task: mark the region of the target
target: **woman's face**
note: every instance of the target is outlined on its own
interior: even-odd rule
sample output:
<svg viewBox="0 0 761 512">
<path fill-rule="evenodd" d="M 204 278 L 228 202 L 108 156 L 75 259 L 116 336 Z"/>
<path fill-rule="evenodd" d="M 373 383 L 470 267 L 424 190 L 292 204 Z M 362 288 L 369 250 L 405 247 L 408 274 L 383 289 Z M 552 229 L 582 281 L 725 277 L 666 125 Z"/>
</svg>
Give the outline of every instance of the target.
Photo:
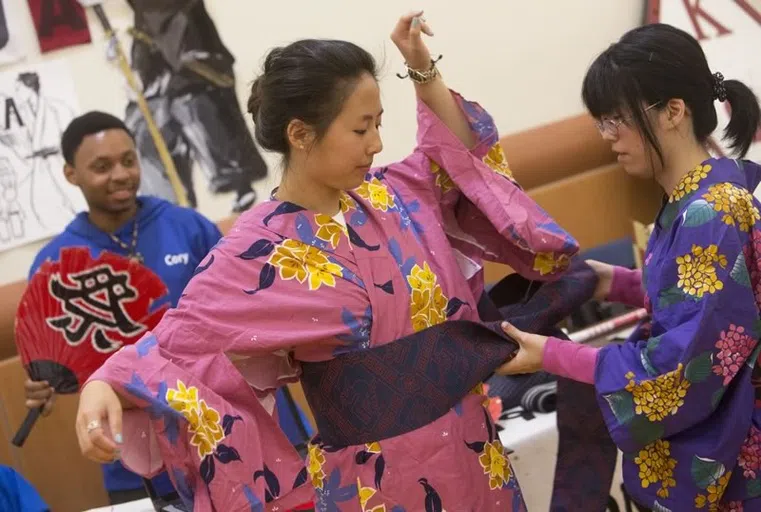
<svg viewBox="0 0 761 512">
<path fill-rule="evenodd" d="M 626 113 L 612 116 L 605 116 L 598 120 L 598 127 L 604 140 L 611 142 L 611 149 L 616 153 L 618 162 L 627 173 L 635 177 L 651 179 L 658 170 L 652 167 L 660 165 L 660 161 L 655 151 L 646 141 L 645 136 L 637 127 L 630 114 Z M 655 108 L 656 104 L 649 106 L 644 106 L 645 118 L 650 124 L 654 137 L 659 140 L 660 133 L 660 114 Z"/>
<path fill-rule="evenodd" d="M 310 178 L 337 190 L 350 190 L 360 186 L 372 165 L 374 158 L 383 148 L 380 132 L 380 128 L 383 111 L 378 83 L 371 75 L 367 74 L 359 78 L 351 94 L 345 101 L 341 111 L 331 124 L 323 137 L 308 149 L 305 159 L 304 171 L 311 174 Z"/>
</svg>

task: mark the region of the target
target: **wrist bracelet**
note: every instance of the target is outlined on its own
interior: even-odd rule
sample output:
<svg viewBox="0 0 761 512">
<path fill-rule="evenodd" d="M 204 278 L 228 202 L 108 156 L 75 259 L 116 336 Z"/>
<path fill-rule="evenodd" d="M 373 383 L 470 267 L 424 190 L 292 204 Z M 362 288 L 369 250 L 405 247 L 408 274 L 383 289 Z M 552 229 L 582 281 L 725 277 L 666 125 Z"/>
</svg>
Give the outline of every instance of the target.
<svg viewBox="0 0 761 512">
<path fill-rule="evenodd" d="M 403 75 L 397 73 L 397 77 L 401 79 L 408 78 L 418 84 L 426 84 L 431 82 L 438 77 L 441 76 L 436 64 L 444 56 L 440 55 L 436 60 L 432 59 L 430 68 L 426 70 L 422 70 L 411 68 L 406 62 L 407 74 Z"/>
</svg>

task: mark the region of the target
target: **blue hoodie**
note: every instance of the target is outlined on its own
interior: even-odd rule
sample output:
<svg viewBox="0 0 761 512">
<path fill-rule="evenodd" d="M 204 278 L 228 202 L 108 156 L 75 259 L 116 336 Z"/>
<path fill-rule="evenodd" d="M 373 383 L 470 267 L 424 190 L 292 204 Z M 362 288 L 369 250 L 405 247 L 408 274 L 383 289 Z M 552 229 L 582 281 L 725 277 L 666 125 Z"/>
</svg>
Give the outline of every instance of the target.
<svg viewBox="0 0 761 512">
<path fill-rule="evenodd" d="M 138 198 L 140 207 L 135 218 L 120 228 L 114 235 L 129 246 L 135 220 L 138 224 L 138 238 L 136 249 L 144 258 L 144 264 L 160 277 L 168 289 L 168 298 L 155 306 L 168 301 L 172 307 L 176 305 L 195 268 L 222 236 L 216 225 L 192 209 L 180 207 L 161 199 L 146 196 Z M 103 249 L 127 257 L 127 251 L 113 241 L 109 235 L 91 223 L 86 212 L 80 212 L 63 232 L 54 238 L 37 254 L 29 273 L 30 278 L 45 260 L 58 260 L 60 249 L 75 246 L 88 246 L 95 259 Z M 139 489 L 143 488 L 142 478 L 126 469 L 117 461 L 103 466 L 104 484 L 108 492 Z M 162 496 L 174 491 L 166 472 L 153 479 L 152 483 L 157 493 Z"/>
<path fill-rule="evenodd" d="M 138 222 L 138 239 L 135 250 L 144 257 L 144 264 L 162 279 L 169 291 L 167 301 L 175 308 L 196 267 L 222 236 L 217 226 L 194 210 L 177 206 L 164 200 L 141 195 L 138 199 L 140 207 L 134 220 L 128 222 L 113 234 L 128 246 L 132 240 L 134 221 Z M 75 246 L 88 246 L 94 258 L 104 250 L 127 256 L 127 251 L 113 241 L 110 236 L 91 223 L 86 212 L 78 214 L 62 233 L 51 240 L 36 256 L 29 273 L 30 278 L 45 260 L 58 260 L 60 249 Z M 117 461 L 103 466 L 105 488 L 110 492 L 139 489 L 143 487 L 142 478 L 126 469 Z M 285 404 L 283 392 L 277 394 L 278 412 L 281 427 L 294 445 L 305 441 Z M 154 488 L 160 496 L 174 491 L 166 472 L 152 480 Z M 303 425 L 309 425 L 300 409 L 300 419 Z M 165 303 L 161 300 L 156 306 Z"/>
<path fill-rule="evenodd" d="M 20 474 L 14 469 L 8 466 L 0 465 L 0 510 L 7 511 L 40 512 L 48 512 L 51 510 L 34 487 Z"/>
</svg>

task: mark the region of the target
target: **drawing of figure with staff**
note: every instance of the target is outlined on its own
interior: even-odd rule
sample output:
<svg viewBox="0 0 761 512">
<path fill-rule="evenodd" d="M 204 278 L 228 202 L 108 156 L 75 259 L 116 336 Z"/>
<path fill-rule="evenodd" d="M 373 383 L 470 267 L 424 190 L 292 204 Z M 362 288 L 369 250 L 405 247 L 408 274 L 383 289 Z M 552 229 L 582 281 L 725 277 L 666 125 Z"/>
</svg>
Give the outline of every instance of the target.
<svg viewBox="0 0 761 512">
<path fill-rule="evenodd" d="M 224 45 L 202 0 L 127 0 L 134 12 L 134 27 L 128 31 L 133 38 L 130 66 L 144 86 L 142 92 L 172 159 L 189 205 L 195 208 L 197 201 L 192 176 L 192 165 L 197 162 L 212 194 L 235 192 L 232 212 L 244 211 L 254 203 L 256 196 L 252 187 L 253 182 L 266 176 L 267 168 L 254 143 L 241 112 L 235 93 L 234 57 Z M 136 102 L 131 101 L 126 108 L 126 122 L 136 136 L 145 178 L 146 192 L 171 200 L 175 198 L 145 118 Z"/>
</svg>

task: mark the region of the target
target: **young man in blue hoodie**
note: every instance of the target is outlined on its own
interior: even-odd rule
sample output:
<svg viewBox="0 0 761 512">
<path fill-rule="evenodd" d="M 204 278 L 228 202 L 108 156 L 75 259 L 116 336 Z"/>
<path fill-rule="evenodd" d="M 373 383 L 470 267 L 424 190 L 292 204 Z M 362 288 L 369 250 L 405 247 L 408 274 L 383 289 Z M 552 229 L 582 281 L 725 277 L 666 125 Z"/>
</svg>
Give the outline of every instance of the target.
<svg viewBox="0 0 761 512">
<path fill-rule="evenodd" d="M 168 300 L 174 308 L 199 263 L 222 236 L 216 225 L 192 209 L 180 207 L 161 199 L 137 195 L 140 182 L 140 167 L 133 137 L 122 120 L 109 114 L 94 111 L 86 113 L 71 122 L 62 135 L 61 150 L 66 163 L 63 170 L 66 180 L 81 189 L 90 211 L 79 213 L 63 232 L 51 240 L 36 256 L 29 273 L 30 279 L 45 260 L 58 260 L 60 249 L 73 246 L 88 246 L 95 258 L 104 250 L 139 260 L 161 278 L 169 290 Z M 103 464 L 104 482 L 112 504 L 135 500 L 147 496 L 142 478 L 126 469 L 119 461 Z M 277 398 L 280 425 L 294 444 L 301 444 L 310 433 L 298 425 L 308 425 L 301 411 L 281 392 Z M 26 380 L 26 407 L 33 408 L 44 406 L 43 415 L 49 414 L 53 405 L 54 393 L 47 383 Z M 152 479 L 154 490 L 161 496 L 171 495 L 174 491 L 166 472 Z"/>
</svg>

